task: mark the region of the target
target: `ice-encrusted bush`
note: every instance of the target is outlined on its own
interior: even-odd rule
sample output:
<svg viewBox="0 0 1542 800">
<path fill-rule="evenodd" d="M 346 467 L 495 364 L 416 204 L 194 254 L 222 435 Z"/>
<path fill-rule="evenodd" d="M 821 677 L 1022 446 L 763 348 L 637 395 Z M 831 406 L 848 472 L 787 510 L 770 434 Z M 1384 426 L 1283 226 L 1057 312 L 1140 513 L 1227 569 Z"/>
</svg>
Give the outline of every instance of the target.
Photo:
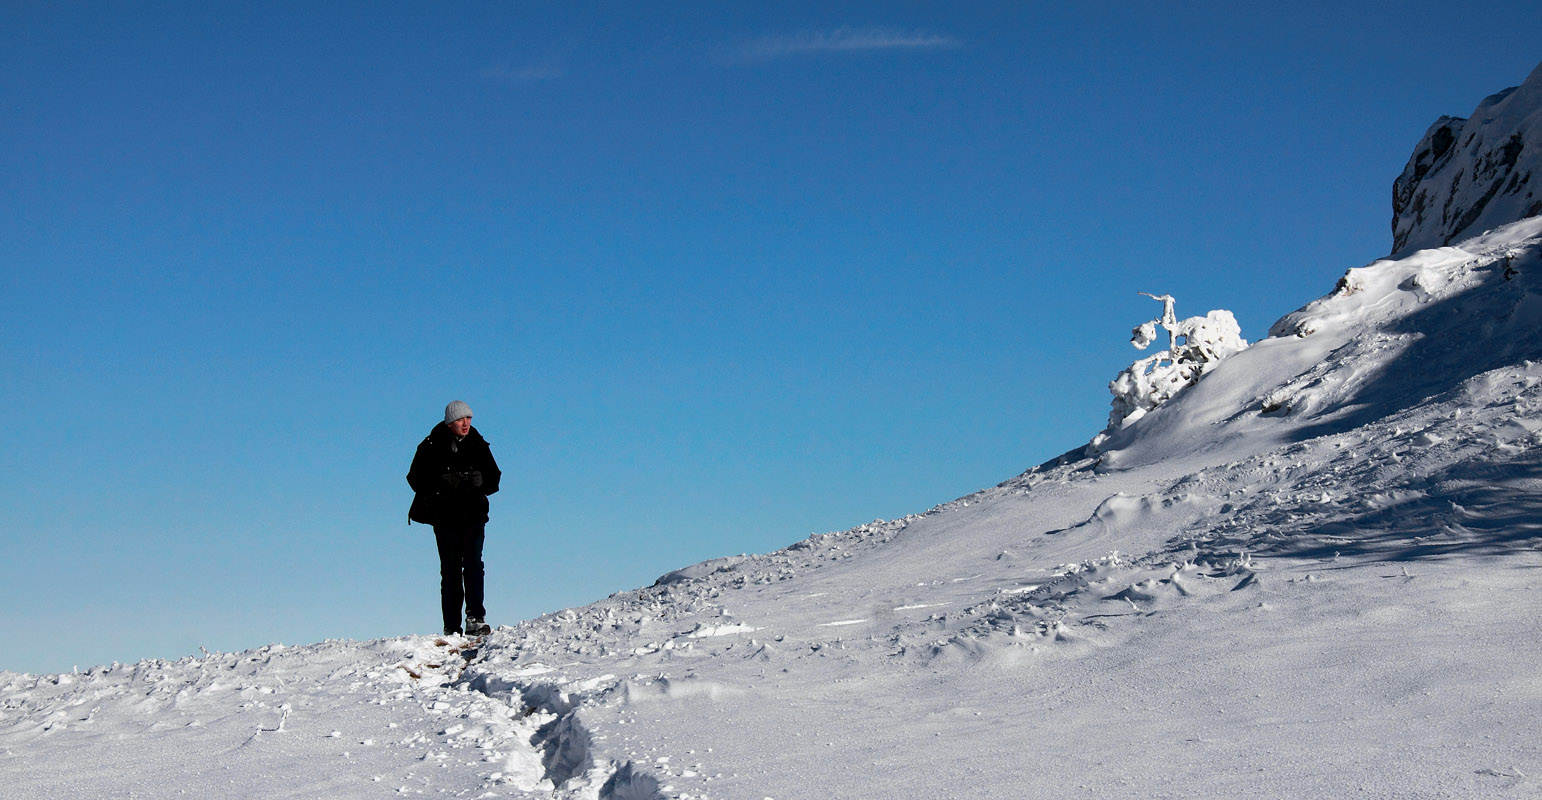
<svg viewBox="0 0 1542 800">
<path fill-rule="evenodd" d="M 1137 361 L 1119 374 L 1108 386 L 1114 397 L 1109 419 L 1109 431 L 1129 425 L 1195 382 L 1225 358 L 1248 347 L 1232 312 L 1225 310 L 1212 310 L 1208 314 L 1177 321 L 1174 311 L 1174 298 L 1170 295 L 1142 294 L 1164 303 L 1161 317 L 1142 324 L 1133 330 L 1131 343 L 1139 349 L 1145 349 L 1157 339 L 1159 326 L 1169 334 L 1168 349 Z"/>
</svg>

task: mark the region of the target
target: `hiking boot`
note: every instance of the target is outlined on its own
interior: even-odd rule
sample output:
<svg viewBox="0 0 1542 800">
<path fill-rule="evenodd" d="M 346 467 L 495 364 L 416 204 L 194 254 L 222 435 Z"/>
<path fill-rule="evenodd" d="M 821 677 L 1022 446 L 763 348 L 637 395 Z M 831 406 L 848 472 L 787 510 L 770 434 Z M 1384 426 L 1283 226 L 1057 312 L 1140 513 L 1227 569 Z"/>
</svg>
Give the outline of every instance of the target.
<svg viewBox="0 0 1542 800">
<path fill-rule="evenodd" d="M 467 619 L 466 634 L 470 636 L 484 636 L 490 634 L 492 629 L 483 618 L 477 617 L 472 617 Z"/>
</svg>

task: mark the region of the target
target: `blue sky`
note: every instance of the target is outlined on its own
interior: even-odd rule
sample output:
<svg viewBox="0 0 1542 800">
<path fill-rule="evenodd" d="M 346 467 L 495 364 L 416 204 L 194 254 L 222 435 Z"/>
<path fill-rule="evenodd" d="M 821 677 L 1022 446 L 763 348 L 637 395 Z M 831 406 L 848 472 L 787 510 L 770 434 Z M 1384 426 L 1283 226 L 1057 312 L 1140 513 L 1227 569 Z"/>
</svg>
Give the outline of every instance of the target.
<svg viewBox="0 0 1542 800">
<path fill-rule="evenodd" d="M 1428 125 L 1524 78 L 1541 58 L 1542 8 L 1495 2 L 1456 21 L 1447 3 L 1382 4 L 928 3 L 500 3 L 374 4 L 4 3 L 0 16 L 0 402 L 12 429 L 0 459 L 0 669 L 38 671 L 335 637 L 364 638 L 437 630 L 437 569 L 430 531 L 405 524 L 410 453 L 451 399 L 466 399 L 505 471 L 487 544 L 490 621 L 504 624 L 649 583 L 664 571 L 718 555 L 774 549 L 810 534 L 911 513 L 998 482 L 1090 439 L 1108 414 L 1107 381 L 1134 358 L 1127 331 L 1159 309 L 1136 291 L 1174 293 L 1181 316 L 1231 308 L 1250 337 L 1390 248 L 1390 185 Z"/>
</svg>

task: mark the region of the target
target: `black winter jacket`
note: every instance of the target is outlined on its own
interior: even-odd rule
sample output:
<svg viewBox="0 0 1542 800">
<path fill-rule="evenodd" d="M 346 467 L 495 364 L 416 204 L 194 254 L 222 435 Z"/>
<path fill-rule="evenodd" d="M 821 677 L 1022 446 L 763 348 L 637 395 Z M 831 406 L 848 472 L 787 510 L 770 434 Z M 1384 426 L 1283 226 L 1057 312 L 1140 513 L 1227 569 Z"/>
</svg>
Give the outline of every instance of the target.
<svg viewBox="0 0 1542 800">
<path fill-rule="evenodd" d="M 409 513 L 409 520 L 431 525 L 488 522 L 488 496 L 498 491 L 501 474 L 487 442 L 473 425 L 465 437 L 458 440 L 445 423 L 439 423 L 418 446 L 406 479 L 415 494 Z M 476 485 L 470 475 L 475 472 L 480 472 L 480 486 Z"/>
</svg>

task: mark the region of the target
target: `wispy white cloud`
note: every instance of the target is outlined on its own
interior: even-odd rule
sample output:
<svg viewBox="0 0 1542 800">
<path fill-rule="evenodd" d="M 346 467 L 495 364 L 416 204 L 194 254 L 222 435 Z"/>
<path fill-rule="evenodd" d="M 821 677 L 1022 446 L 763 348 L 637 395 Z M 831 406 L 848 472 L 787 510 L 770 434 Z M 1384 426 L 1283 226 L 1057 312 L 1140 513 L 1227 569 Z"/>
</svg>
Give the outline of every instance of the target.
<svg viewBox="0 0 1542 800">
<path fill-rule="evenodd" d="M 508 63 L 501 63 L 486 68 L 478 72 L 478 77 L 494 82 L 510 84 L 524 84 L 555 80 L 565 77 L 565 73 L 559 68 L 543 65 L 530 65 L 517 68 Z"/>
<path fill-rule="evenodd" d="M 951 49 L 961 47 L 963 42 L 953 36 L 922 31 L 908 31 L 884 27 L 843 27 L 825 31 L 806 31 L 793 34 L 762 37 L 742 44 L 730 52 L 733 60 L 758 62 L 818 53 L 845 53 L 887 51 L 913 51 Z"/>
</svg>

